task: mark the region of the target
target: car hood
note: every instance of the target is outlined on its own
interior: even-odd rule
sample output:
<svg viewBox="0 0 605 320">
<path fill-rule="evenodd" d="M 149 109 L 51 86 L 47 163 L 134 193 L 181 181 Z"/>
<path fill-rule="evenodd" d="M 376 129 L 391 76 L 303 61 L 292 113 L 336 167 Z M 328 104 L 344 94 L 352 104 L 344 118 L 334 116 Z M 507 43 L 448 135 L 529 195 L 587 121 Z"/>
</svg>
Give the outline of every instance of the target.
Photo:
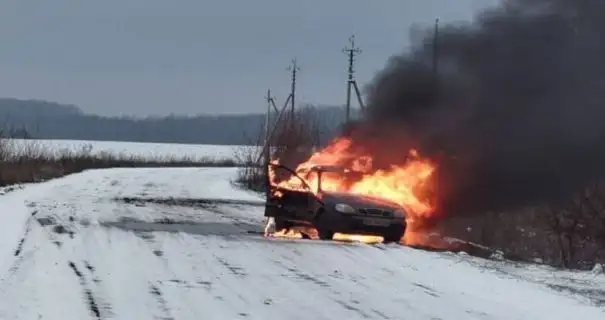
<svg viewBox="0 0 605 320">
<path fill-rule="evenodd" d="M 357 209 L 368 208 L 373 208 L 385 210 L 403 210 L 403 208 L 398 204 L 383 198 L 362 195 L 347 193 L 328 192 L 324 192 L 321 197 L 324 202 L 328 204 L 333 204 L 344 203 L 352 206 Z"/>
</svg>

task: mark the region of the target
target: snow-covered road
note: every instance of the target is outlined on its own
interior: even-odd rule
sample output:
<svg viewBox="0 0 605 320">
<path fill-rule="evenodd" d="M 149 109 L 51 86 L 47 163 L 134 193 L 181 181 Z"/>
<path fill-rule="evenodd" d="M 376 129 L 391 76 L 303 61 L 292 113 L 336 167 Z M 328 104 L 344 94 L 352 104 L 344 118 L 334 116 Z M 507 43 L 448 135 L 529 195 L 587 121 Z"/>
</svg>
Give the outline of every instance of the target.
<svg viewBox="0 0 605 320">
<path fill-rule="evenodd" d="M 505 262 L 487 261 L 457 254 L 426 252 L 396 245 L 371 245 L 303 240 L 264 239 L 257 234 L 262 228 L 262 208 L 253 204 L 261 200 L 257 195 L 234 189 L 229 182 L 236 169 L 187 169 L 130 169 L 94 170 L 13 191 L 0 197 L 0 319 L 261 319 L 601 319 L 605 319 L 605 276 L 579 272 L 563 272 L 535 266 L 518 266 Z M 179 204 L 118 200 L 126 198 L 154 199 L 159 197 L 189 198 Z M 239 200 L 235 203 L 199 201 L 198 198 Z"/>
</svg>

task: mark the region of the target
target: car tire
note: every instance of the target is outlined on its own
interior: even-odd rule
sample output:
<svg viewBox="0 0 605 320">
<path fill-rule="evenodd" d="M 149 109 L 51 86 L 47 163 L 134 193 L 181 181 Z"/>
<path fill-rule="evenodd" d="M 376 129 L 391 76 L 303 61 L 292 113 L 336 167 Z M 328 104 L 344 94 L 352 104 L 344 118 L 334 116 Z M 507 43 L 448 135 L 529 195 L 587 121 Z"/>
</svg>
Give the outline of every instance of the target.
<svg viewBox="0 0 605 320">
<path fill-rule="evenodd" d="M 401 228 L 390 228 L 384 235 L 383 233 L 383 238 L 385 243 L 393 243 L 391 242 L 399 243 L 403 237 L 405 233 L 405 228 L 399 227 Z"/>
<path fill-rule="evenodd" d="M 328 220 L 328 215 L 326 214 L 322 211 L 321 211 L 317 213 L 315 220 L 315 227 L 317 231 L 319 239 L 322 240 L 332 240 L 334 235 L 334 231 L 331 230 L 331 225 Z"/>
<path fill-rule="evenodd" d="M 292 223 L 281 218 L 277 218 L 276 216 L 275 221 L 275 231 L 280 231 L 282 230 L 291 228 L 293 224 Z"/>
</svg>

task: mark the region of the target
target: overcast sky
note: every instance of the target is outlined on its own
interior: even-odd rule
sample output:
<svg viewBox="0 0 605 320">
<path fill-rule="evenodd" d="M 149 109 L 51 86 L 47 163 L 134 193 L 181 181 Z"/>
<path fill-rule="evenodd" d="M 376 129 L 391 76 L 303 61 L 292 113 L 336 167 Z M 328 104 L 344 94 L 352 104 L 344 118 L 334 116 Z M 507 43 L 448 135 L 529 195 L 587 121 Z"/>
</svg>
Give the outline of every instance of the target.
<svg viewBox="0 0 605 320">
<path fill-rule="evenodd" d="M 301 103 L 342 105 L 345 99 L 346 57 L 341 51 L 350 35 L 354 33 L 363 52 L 358 59 L 358 81 L 362 84 L 369 81 L 377 70 L 383 67 L 388 57 L 405 49 L 408 41 L 408 30 L 411 24 L 431 25 L 436 17 L 444 21 L 471 20 L 475 12 L 497 0 L 177 0 L 105 0 L 99 1 L 65 0 L 40 1 L 0 0 L 0 96 L 5 97 L 42 99 L 78 105 L 86 112 L 104 115 L 146 115 L 263 112 L 265 91 L 271 87 L 278 101 L 283 101 L 289 90 L 289 76 L 287 68 L 292 58 L 297 57 L 300 68 L 297 98 Z"/>
</svg>

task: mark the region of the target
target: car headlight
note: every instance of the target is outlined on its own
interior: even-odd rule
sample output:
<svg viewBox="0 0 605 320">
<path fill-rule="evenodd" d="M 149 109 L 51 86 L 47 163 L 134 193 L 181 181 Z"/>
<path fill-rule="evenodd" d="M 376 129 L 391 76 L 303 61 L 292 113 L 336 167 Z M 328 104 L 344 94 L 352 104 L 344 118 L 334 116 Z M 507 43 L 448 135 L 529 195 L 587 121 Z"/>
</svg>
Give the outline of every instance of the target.
<svg viewBox="0 0 605 320">
<path fill-rule="evenodd" d="M 353 207 L 347 204 L 341 203 L 335 205 L 335 210 L 342 213 L 346 213 L 348 214 L 355 213 L 356 211 Z"/>
</svg>

